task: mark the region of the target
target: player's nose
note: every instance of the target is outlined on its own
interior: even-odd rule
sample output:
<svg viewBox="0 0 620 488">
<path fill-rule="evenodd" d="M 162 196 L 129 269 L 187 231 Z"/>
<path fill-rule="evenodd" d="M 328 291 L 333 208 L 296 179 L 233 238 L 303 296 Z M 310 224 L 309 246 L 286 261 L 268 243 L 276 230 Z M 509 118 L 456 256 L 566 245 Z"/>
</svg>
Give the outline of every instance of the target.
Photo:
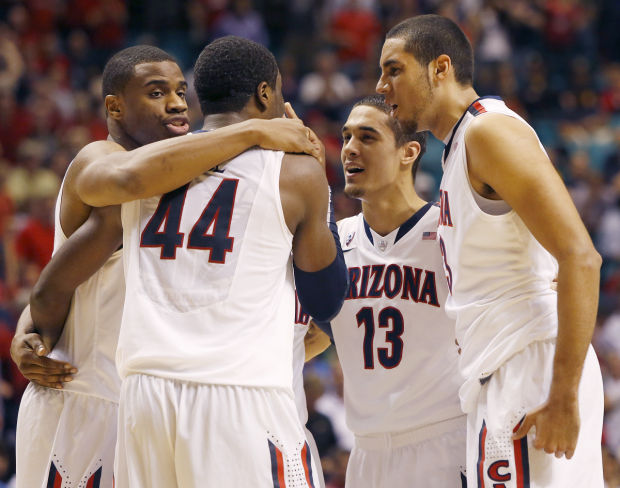
<svg viewBox="0 0 620 488">
<path fill-rule="evenodd" d="M 378 81 L 375 89 L 377 93 L 385 95 L 387 93 L 388 89 L 388 84 L 384 79 L 383 74 Z"/>
</svg>

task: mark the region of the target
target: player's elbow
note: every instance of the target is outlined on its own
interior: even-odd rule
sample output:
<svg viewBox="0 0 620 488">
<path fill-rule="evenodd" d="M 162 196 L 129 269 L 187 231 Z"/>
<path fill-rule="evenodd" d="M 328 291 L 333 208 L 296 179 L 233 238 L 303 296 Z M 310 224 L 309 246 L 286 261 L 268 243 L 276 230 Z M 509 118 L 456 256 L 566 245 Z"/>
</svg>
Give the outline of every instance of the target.
<svg viewBox="0 0 620 488">
<path fill-rule="evenodd" d="M 581 243 L 576 242 L 559 257 L 558 261 L 562 267 L 563 262 L 570 263 L 574 266 L 578 267 L 587 272 L 599 274 L 602 263 L 602 258 L 595 248 L 591 241 L 587 242 Z"/>
</svg>

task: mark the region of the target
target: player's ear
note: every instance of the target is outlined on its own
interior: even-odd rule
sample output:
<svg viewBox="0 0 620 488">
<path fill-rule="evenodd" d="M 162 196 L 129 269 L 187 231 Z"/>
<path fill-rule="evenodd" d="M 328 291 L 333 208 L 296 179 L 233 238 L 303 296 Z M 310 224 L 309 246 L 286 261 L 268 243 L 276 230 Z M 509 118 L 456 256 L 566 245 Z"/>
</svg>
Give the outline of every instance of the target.
<svg viewBox="0 0 620 488">
<path fill-rule="evenodd" d="M 256 88 L 255 97 L 258 109 L 262 112 L 266 110 L 270 106 L 272 96 L 273 96 L 271 88 L 267 81 L 262 81 L 264 82 L 259 83 Z"/>
<path fill-rule="evenodd" d="M 447 54 L 442 54 L 430 63 L 432 79 L 443 80 L 447 78 L 449 72 L 453 69 L 451 59 Z"/>
<path fill-rule="evenodd" d="M 107 114 L 114 119 L 118 120 L 122 117 L 123 109 L 122 103 L 120 99 L 117 95 L 106 95 L 104 102 Z"/>
<path fill-rule="evenodd" d="M 419 142 L 415 141 L 409 141 L 404 144 L 402 148 L 403 152 L 402 164 L 406 166 L 410 169 L 419 155 L 421 151 L 421 146 Z"/>
</svg>

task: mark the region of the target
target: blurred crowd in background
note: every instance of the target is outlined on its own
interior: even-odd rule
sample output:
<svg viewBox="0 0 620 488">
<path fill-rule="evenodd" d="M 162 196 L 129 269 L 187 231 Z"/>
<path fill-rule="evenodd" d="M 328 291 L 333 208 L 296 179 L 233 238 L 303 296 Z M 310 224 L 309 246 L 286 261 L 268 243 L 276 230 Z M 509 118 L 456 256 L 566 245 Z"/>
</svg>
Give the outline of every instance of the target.
<svg viewBox="0 0 620 488">
<path fill-rule="evenodd" d="M 155 44 L 176 56 L 191 85 L 193 61 L 208 41 L 230 34 L 246 37 L 268 46 L 277 57 L 282 75 L 284 96 L 326 144 L 328 178 L 336 193 L 337 214 L 341 218 L 359 212 L 359 204 L 342 195 L 343 177 L 340 162 L 340 129 L 354 101 L 375 91 L 381 43 L 387 30 L 401 19 L 418 14 L 437 13 L 456 20 L 472 41 L 476 56 L 475 88 L 482 95 L 501 95 L 508 105 L 532 124 L 564 180 L 603 260 L 599 317 L 594 341 L 604 374 L 607 407 L 603 444 L 608 487 L 620 486 L 620 242 L 620 3 L 616 0 L 238 0 L 3 0 L 0 5 L 0 433 L 0 488 L 12 477 L 16 413 L 26 382 L 9 358 L 9 346 L 17 319 L 42 268 L 50 258 L 53 244 L 53 208 L 63 173 L 78 150 L 91 141 L 108 137 L 100 93 L 102 69 L 107 59 L 118 50 L 133 44 Z M 345 426 L 342 398 L 342 374 L 333 350 L 308 363 L 305 380 L 310 414 L 309 427 L 316 436 L 329 488 L 342 487 L 352 436 Z M 435 200 L 440 179 L 442 143 L 431 138 L 416 183 L 419 193 L 429 200 Z M 202 119 L 196 99 L 188 98 L 194 130 L 199 127 Z"/>
</svg>

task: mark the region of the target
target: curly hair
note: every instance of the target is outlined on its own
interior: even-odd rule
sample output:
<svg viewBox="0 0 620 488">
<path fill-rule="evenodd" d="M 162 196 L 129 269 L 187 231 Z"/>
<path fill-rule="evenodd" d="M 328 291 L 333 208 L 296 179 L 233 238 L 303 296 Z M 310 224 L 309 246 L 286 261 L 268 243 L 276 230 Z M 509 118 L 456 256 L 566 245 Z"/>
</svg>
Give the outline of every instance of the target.
<svg viewBox="0 0 620 488">
<path fill-rule="evenodd" d="M 275 90 L 278 68 L 275 58 L 271 52 L 263 46 L 255 42 L 235 36 L 227 36 L 216 40 L 205 47 L 199 56 L 194 67 L 194 85 L 203 115 L 239 111 L 244 107 L 255 93 L 258 85 L 262 82 L 267 82 L 271 88 Z"/>
</svg>

